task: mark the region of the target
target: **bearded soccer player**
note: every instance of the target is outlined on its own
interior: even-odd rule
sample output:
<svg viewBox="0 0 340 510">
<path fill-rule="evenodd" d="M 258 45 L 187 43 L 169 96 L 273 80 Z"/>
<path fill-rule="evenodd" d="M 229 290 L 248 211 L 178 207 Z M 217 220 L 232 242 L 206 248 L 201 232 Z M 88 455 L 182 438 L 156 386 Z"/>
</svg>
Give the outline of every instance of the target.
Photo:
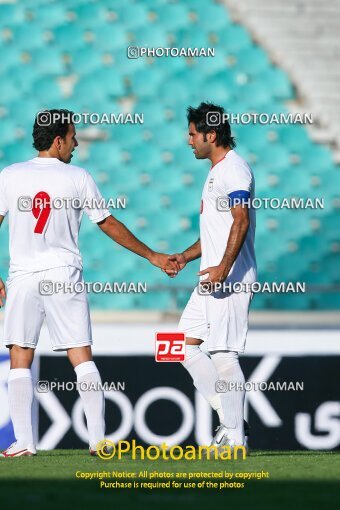
<svg viewBox="0 0 340 510">
<path fill-rule="evenodd" d="M 254 247 L 255 227 L 255 212 L 251 205 L 255 189 L 253 174 L 246 161 L 237 154 L 229 123 L 225 119 L 223 108 L 212 104 L 203 103 L 197 108 L 188 107 L 189 144 L 192 148 L 196 159 L 209 159 L 212 164 L 202 192 L 200 223 L 200 239 L 182 253 L 170 256 L 170 260 L 177 261 L 181 270 L 190 262 L 201 257 L 200 276 L 203 281 L 194 290 L 180 320 L 179 331 L 186 333 L 186 356 L 183 365 L 192 377 L 194 385 L 219 415 L 220 425 L 212 442 L 213 446 L 246 446 L 244 415 L 244 376 L 239 363 L 239 354 L 244 352 L 248 326 L 248 313 L 252 295 L 244 285 L 244 292 L 233 293 L 233 284 L 237 282 L 251 283 L 256 281 L 257 275 Z M 204 341 L 208 355 L 200 348 Z"/>
<path fill-rule="evenodd" d="M 86 417 L 91 455 L 97 455 L 96 445 L 105 438 L 104 401 L 100 375 L 91 353 L 92 337 L 88 302 L 85 292 L 68 292 L 45 295 L 39 292 L 39 285 L 41 281 L 64 282 L 67 289 L 71 285 L 82 281 L 82 259 L 78 247 L 78 235 L 83 212 L 111 239 L 135 253 L 149 260 L 151 264 L 169 271 L 178 264 L 169 261 L 166 255 L 154 252 L 139 240 L 105 208 L 99 207 L 102 197 L 93 179 L 85 169 L 70 164 L 72 153 L 78 145 L 71 111 L 63 110 L 51 110 L 38 114 L 33 129 L 34 148 L 39 152 L 38 156 L 26 162 L 14 164 L 4 169 L 0 174 L 0 226 L 7 212 L 9 216 L 10 248 L 10 263 L 4 324 L 4 341 L 10 352 L 10 370 L 8 380 L 9 409 L 16 441 L 0 455 L 4 457 L 16 457 L 36 454 L 32 428 L 31 412 L 33 397 L 33 385 L 30 370 L 44 317 L 47 323 L 54 351 L 65 351 L 76 373 L 77 381 L 88 387 L 78 385 Z M 78 199 L 85 206 L 79 208 L 69 207 L 55 208 L 51 206 L 54 198 Z M 3 306 L 6 293 L 4 282 L 0 279 L 0 306 Z M 88 207 L 92 201 L 95 207 Z M 30 200 L 32 207 L 27 207 Z"/>
</svg>

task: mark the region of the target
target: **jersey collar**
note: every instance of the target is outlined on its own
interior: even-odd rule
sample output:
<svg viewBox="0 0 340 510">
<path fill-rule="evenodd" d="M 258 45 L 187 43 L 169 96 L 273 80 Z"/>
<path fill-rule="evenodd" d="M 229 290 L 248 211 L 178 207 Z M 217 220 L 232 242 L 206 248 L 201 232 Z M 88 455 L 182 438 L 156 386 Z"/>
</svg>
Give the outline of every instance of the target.
<svg viewBox="0 0 340 510">
<path fill-rule="evenodd" d="M 30 161 L 34 163 L 43 164 L 53 164 L 58 162 L 61 163 L 61 162 L 58 158 L 46 157 L 48 158 L 40 157 L 36 157 L 30 160 Z"/>
<path fill-rule="evenodd" d="M 215 167 L 228 156 L 228 153 L 229 155 L 232 151 L 233 153 L 233 149 L 230 149 L 222 158 L 213 165 L 211 166 L 210 171 Z"/>
</svg>

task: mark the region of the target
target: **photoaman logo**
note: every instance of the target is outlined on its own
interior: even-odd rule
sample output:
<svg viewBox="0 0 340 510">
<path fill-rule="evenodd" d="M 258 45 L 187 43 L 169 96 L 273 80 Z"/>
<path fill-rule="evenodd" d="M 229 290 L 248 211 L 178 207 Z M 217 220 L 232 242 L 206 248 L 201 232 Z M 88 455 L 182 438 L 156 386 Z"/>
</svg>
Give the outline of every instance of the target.
<svg viewBox="0 0 340 510">
<path fill-rule="evenodd" d="M 98 443 L 96 449 L 98 457 L 104 460 L 110 460 L 115 456 L 117 460 L 121 460 L 126 455 L 133 460 L 137 459 L 155 461 L 160 459 L 177 461 L 182 459 L 189 460 L 227 460 L 246 459 L 247 452 L 245 446 L 230 446 L 226 445 L 220 446 L 201 446 L 195 447 L 190 445 L 183 447 L 179 445 L 170 446 L 165 443 L 158 445 L 152 445 L 145 447 L 137 444 L 135 438 L 131 442 L 121 440 L 116 444 L 107 439 Z"/>
<path fill-rule="evenodd" d="M 177 332 L 168 332 L 170 333 L 156 332 L 155 355 L 155 360 L 158 362 L 181 362 L 185 360 L 185 333 Z"/>
</svg>

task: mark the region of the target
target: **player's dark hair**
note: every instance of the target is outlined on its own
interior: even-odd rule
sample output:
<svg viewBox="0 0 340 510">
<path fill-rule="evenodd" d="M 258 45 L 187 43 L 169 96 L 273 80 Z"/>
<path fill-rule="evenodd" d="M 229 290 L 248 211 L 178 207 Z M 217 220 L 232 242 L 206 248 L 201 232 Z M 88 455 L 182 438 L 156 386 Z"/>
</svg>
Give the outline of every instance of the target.
<svg viewBox="0 0 340 510">
<path fill-rule="evenodd" d="M 205 103 L 203 102 L 196 108 L 189 106 L 187 109 L 187 115 L 188 125 L 192 122 L 195 126 L 197 131 L 204 134 L 204 141 L 206 141 L 206 134 L 214 130 L 216 134 L 216 145 L 218 146 L 235 148 L 236 144 L 234 137 L 231 136 L 231 130 L 229 122 L 224 117 L 225 111 L 223 107 L 215 105 L 211 103 Z M 208 122 L 210 118 L 211 122 Z"/>
<path fill-rule="evenodd" d="M 70 124 L 73 124 L 72 120 L 73 118 L 74 112 L 64 109 L 52 109 L 50 110 L 45 110 L 38 113 L 35 119 L 32 136 L 33 136 L 33 146 L 36 150 L 41 151 L 48 150 L 51 146 L 55 137 L 59 136 L 64 139 L 68 131 Z"/>
</svg>

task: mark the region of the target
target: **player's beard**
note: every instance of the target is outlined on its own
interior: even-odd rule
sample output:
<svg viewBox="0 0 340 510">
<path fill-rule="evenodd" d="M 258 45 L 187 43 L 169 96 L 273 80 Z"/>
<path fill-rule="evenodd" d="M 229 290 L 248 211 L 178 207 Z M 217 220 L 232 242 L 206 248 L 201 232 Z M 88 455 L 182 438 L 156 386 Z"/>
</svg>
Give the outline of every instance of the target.
<svg viewBox="0 0 340 510">
<path fill-rule="evenodd" d="M 206 159 L 207 156 L 203 155 L 196 149 L 195 148 L 196 152 L 195 151 L 193 152 L 196 159 Z"/>
</svg>

